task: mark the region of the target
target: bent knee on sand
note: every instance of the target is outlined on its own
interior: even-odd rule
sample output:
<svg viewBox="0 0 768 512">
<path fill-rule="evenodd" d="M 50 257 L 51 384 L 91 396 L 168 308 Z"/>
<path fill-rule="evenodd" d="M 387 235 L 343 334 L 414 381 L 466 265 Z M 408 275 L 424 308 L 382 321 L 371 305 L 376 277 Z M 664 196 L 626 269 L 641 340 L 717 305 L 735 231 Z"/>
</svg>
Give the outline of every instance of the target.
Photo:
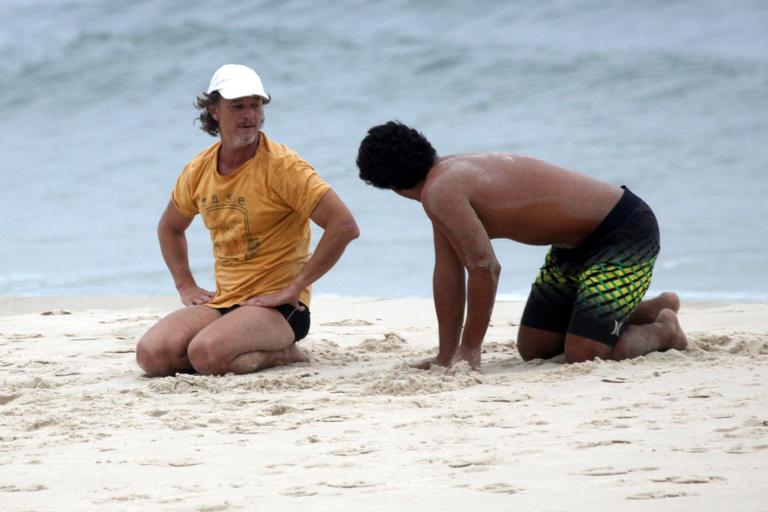
<svg viewBox="0 0 768 512">
<path fill-rule="evenodd" d="M 251 373 L 275 366 L 286 365 L 299 362 L 309 362 L 308 358 L 293 342 L 287 347 L 275 350 L 252 350 L 241 353 L 235 353 L 221 349 L 225 344 L 220 339 L 203 337 L 195 340 L 190 344 L 188 355 L 190 363 L 197 373 L 204 375 L 224 375 L 230 373 L 240 374 Z"/>
<path fill-rule="evenodd" d="M 592 340 L 585 340 L 589 343 L 584 343 L 571 341 L 567 344 L 565 335 L 552 336 L 550 343 L 538 344 L 536 340 L 526 339 L 522 341 L 518 341 L 518 351 L 522 360 L 526 362 L 538 359 L 546 360 L 563 354 L 566 363 L 577 363 L 597 359 L 612 359 L 611 355 L 614 348 Z"/>
<path fill-rule="evenodd" d="M 206 375 L 223 375 L 229 372 L 229 366 L 233 357 L 229 354 L 221 350 L 222 341 L 216 337 L 198 336 L 192 340 L 187 349 L 187 354 L 190 364 L 199 374 Z"/>
<path fill-rule="evenodd" d="M 148 376 L 166 376 L 173 375 L 178 371 L 188 369 L 183 355 L 174 354 L 168 347 L 160 343 L 154 343 L 150 340 L 143 338 L 137 343 L 136 352 L 136 359 L 137 363 Z"/>
<path fill-rule="evenodd" d="M 566 364 L 577 363 L 589 361 L 597 359 L 614 359 L 615 346 L 608 345 L 597 341 L 572 335 L 568 335 L 566 339 L 565 347 L 564 351 Z"/>
<path fill-rule="evenodd" d="M 168 376 L 180 371 L 186 371 L 191 369 L 187 356 L 187 347 L 194 335 L 219 317 L 219 313 L 205 306 L 195 306 L 182 308 L 172 312 L 151 327 L 138 341 L 136 349 L 136 359 L 139 366 L 150 376 Z"/>
<path fill-rule="evenodd" d="M 597 358 L 618 361 L 634 358 L 656 352 L 662 352 L 673 349 L 684 351 L 687 347 L 687 338 L 680 324 L 676 313 L 671 309 L 662 309 L 659 313 L 655 322 L 648 324 L 627 326 L 614 345 L 603 344 L 597 341 L 570 335 L 566 341 L 566 362 L 571 363 L 589 361 Z"/>
<path fill-rule="evenodd" d="M 530 327 L 525 325 L 521 325 L 518 331 L 517 344 L 518 351 L 523 361 L 530 361 L 536 359 L 549 359 L 563 353 L 565 340 L 564 334 L 547 331 Z"/>
</svg>

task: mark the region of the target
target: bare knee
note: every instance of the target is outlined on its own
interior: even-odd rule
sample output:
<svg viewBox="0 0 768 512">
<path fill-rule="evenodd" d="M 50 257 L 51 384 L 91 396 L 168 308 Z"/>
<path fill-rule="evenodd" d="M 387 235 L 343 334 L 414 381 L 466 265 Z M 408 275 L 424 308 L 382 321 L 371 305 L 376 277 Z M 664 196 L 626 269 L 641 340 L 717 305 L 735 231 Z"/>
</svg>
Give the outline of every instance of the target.
<svg viewBox="0 0 768 512">
<path fill-rule="evenodd" d="M 206 375 L 224 375 L 229 371 L 228 367 L 230 361 L 225 360 L 224 354 L 216 348 L 221 342 L 215 338 L 206 336 L 198 336 L 193 339 L 188 348 L 188 355 L 189 361 L 192 366 L 199 374 Z"/>
<path fill-rule="evenodd" d="M 605 360 L 614 359 L 613 351 L 613 347 L 589 339 L 578 337 L 573 337 L 569 336 L 566 341 L 564 353 L 566 363 L 579 363 L 593 360 L 599 358 Z"/>
<path fill-rule="evenodd" d="M 536 346 L 534 342 L 528 338 L 518 337 L 517 344 L 517 348 L 520 355 L 523 361 L 529 361 L 542 358 L 541 355 L 542 355 L 540 347 Z"/>
<path fill-rule="evenodd" d="M 518 332 L 517 343 L 518 352 L 523 360 L 528 361 L 536 359 L 549 359 L 563 353 L 564 336 L 561 334 L 533 328 L 523 325 L 521 325 Z"/>
<path fill-rule="evenodd" d="M 572 346 L 570 347 L 566 347 L 565 354 L 565 361 L 569 364 L 590 361 L 600 357 L 598 353 L 593 350 L 589 350 L 579 346 Z"/>
<path fill-rule="evenodd" d="M 160 343 L 155 342 L 145 336 L 138 343 L 136 349 L 136 359 L 138 364 L 148 376 L 166 376 L 175 374 L 176 369 L 171 361 L 171 357 L 166 348 Z"/>
</svg>

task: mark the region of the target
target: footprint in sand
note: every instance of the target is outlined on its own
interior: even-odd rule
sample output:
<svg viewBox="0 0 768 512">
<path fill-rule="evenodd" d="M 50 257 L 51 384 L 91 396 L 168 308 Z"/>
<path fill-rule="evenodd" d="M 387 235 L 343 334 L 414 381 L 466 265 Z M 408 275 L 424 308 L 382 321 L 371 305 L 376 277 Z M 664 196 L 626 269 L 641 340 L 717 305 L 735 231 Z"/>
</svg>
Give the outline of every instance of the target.
<svg viewBox="0 0 768 512">
<path fill-rule="evenodd" d="M 331 453 L 336 456 L 340 456 L 345 457 L 363 455 L 376 452 L 378 449 L 366 446 L 360 446 L 356 447 L 352 447 L 340 449 L 332 452 Z"/>
<path fill-rule="evenodd" d="M 522 395 L 506 397 L 508 396 L 490 396 L 477 399 L 478 402 L 485 403 L 515 403 L 530 400 L 532 396 L 525 394 Z"/>
<path fill-rule="evenodd" d="M 602 382 L 609 383 L 617 383 L 621 384 L 630 382 L 628 378 L 622 377 L 609 377 L 601 379 Z"/>
<path fill-rule="evenodd" d="M 157 321 L 163 317 L 160 315 L 143 315 L 145 316 L 128 317 L 124 317 L 116 318 L 112 320 L 102 320 L 98 323 L 107 324 L 111 324 L 119 322 L 121 323 L 128 322 L 153 321 Z"/>
<path fill-rule="evenodd" d="M 24 430 L 29 432 L 38 430 L 42 428 L 58 425 L 58 421 L 48 418 L 50 419 L 39 419 L 27 424 L 24 428 Z"/>
<path fill-rule="evenodd" d="M 360 350 L 367 352 L 376 352 L 380 353 L 387 352 L 393 352 L 402 351 L 407 345 L 406 340 L 394 332 L 389 332 L 384 335 L 384 339 L 367 339 L 360 343 L 357 348 Z"/>
<path fill-rule="evenodd" d="M 604 441 L 590 442 L 584 442 L 576 444 L 576 449 L 583 450 L 597 447 L 614 445 L 615 444 L 631 444 L 631 441 L 623 440 L 602 440 Z"/>
<path fill-rule="evenodd" d="M 231 505 L 227 502 L 223 502 L 225 503 L 209 505 L 204 505 L 196 509 L 199 512 L 222 512 L 230 509 Z"/>
<path fill-rule="evenodd" d="M 0 395 L 0 405 L 4 405 L 20 397 L 22 395 L 18 394 L 11 394 L 9 395 Z"/>
<path fill-rule="evenodd" d="M 30 484 L 32 485 L 20 486 L 10 485 L 0 486 L 0 492 L 35 492 L 49 489 L 45 485 L 39 484 Z"/>
<path fill-rule="evenodd" d="M 291 487 L 279 493 L 286 496 L 295 497 L 301 497 L 312 496 L 317 495 L 318 491 L 309 487 Z"/>
<path fill-rule="evenodd" d="M 672 476 L 659 479 L 651 479 L 651 481 L 658 483 L 666 483 L 681 484 L 685 485 L 690 484 L 704 484 L 722 482 L 726 481 L 725 478 L 717 476 L 702 476 L 691 475 L 687 476 Z"/>
<path fill-rule="evenodd" d="M 694 494 L 682 492 L 670 491 L 654 491 L 627 496 L 626 499 L 631 500 L 649 500 L 662 499 L 683 497 L 694 496 L 698 496 L 698 494 Z"/>
<path fill-rule="evenodd" d="M 456 469 L 460 469 L 474 467 L 480 467 L 491 466 L 497 463 L 498 461 L 496 457 L 490 456 L 491 457 L 469 458 L 461 458 L 444 461 L 449 467 Z"/>
<path fill-rule="evenodd" d="M 196 466 L 204 463 L 201 461 L 189 459 L 165 460 L 154 460 L 149 460 L 139 461 L 138 464 L 144 466 L 158 466 L 162 467 L 166 466 L 175 467 L 185 467 Z"/>
<path fill-rule="evenodd" d="M 362 481 L 342 481 L 340 482 L 320 482 L 319 486 L 322 485 L 333 488 L 341 488 L 346 489 L 359 488 L 374 487 L 379 486 L 379 484 L 370 482 Z"/>
<path fill-rule="evenodd" d="M 524 489 L 505 483 L 493 483 L 476 489 L 479 491 L 504 494 L 514 494 L 523 491 Z"/>
<path fill-rule="evenodd" d="M 43 338 L 43 334 L 39 333 L 32 333 L 28 334 L 20 333 L 14 333 L 12 334 L 4 335 L 4 337 L 10 341 L 24 341 L 28 339 L 36 339 Z"/>
<path fill-rule="evenodd" d="M 752 450 L 740 444 L 738 444 L 727 450 L 726 449 L 726 453 L 733 454 L 747 454 L 752 453 Z"/>
<path fill-rule="evenodd" d="M 298 411 L 298 409 L 282 404 L 274 404 L 266 411 L 266 415 L 277 416 L 283 415 L 289 413 Z"/>
<path fill-rule="evenodd" d="M 627 474 L 640 471 L 655 471 L 659 469 L 655 467 L 631 468 L 625 469 L 610 467 L 599 467 L 587 469 L 575 474 L 586 476 L 610 476 Z"/>
<path fill-rule="evenodd" d="M 343 319 L 343 320 L 324 323 L 320 324 L 322 326 L 368 326 L 373 325 L 373 323 L 362 319 Z"/>
<path fill-rule="evenodd" d="M 129 494 L 125 495 L 114 496 L 109 498 L 108 497 L 108 501 L 124 502 L 130 501 L 145 500 L 149 500 L 151 496 L 144 494 Z"/>
<path fill-rule="evenodd" d="M 592 468 L 582 471 L 576 474 L 587 476 L 610 476 L 628 474 L 630 470 L 624 469 L 619 469 L 611 467 L 601 467 L 599 468 Z"/>
</svg>

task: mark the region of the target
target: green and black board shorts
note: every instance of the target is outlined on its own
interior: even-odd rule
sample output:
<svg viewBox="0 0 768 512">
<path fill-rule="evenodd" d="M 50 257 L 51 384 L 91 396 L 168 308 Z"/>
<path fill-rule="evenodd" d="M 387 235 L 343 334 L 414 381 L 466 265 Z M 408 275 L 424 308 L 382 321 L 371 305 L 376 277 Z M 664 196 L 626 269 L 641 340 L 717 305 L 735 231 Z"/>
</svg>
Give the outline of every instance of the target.
<svg viewBox="0 0 768 512">
<path fill-rule="evenodd" d="M 551 247 L 533 285 L 525 307 L 521 323 L 530 327 L 563 334 L 569 333 L 614 346 L 626 321 L 643 298 L 650 284 L 654 264 L 659 251 L 659 230 L 655 216 L 649 206 L 624 186 L 624 192 L 620 200 L 596 229 L 580 246 L 570 249 Z"/>
</svg>

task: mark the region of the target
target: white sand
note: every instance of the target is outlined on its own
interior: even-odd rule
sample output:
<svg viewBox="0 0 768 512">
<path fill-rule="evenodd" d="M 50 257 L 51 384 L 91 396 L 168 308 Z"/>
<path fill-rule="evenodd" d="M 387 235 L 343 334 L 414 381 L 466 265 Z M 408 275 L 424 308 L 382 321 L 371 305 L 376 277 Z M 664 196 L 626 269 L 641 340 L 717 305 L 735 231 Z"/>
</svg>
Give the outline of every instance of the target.
<svg viewBox="0 0 768 512">
<path fill-rule="evenodd" d="M 0 507 L 4 510 L 178 510 L 381 511 L 591 510 L 615 512 L 641 510 L 768 510 L 768 304 L 685 304 L 680 318 L 695 346 L 684 352 L 657 353 L 628 362 L 593 362 L 568 366 L 557 360 L 522 363 L 513 345 L 522 304 L 498 303 L 487 339 L 483 375 L 460 368 L 452 375 L 411 369 L 406 365 L 434 352 L 436 329 L 430 300 L 351 300 L 318 298 L 313 303 L 313 330 L 302 344 L 314 362 L 244 376 L 144 378 L 134 362 L 134 347 L 139 336 L 163 314 L 176 307 L 176 299 L 103 298 L 81 299 L 0 299 Z"/>
</svg>

